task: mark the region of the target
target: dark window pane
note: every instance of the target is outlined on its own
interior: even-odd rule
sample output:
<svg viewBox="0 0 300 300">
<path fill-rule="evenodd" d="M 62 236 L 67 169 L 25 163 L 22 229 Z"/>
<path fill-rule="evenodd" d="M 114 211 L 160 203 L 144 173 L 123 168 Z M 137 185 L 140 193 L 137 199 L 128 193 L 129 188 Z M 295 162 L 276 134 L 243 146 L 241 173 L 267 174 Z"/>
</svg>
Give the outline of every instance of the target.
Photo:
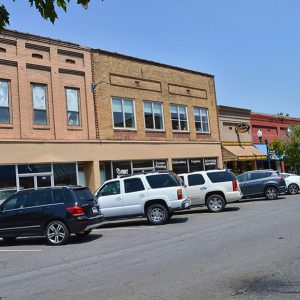
<svg viewBox="0 0 300 300">
<path fill-rule="evenodd" d="M 25 189 L 34 188 L 34 177 L 19 177 L 19 188 L 21 189 Z"/>
<path fill-rule="evenodd" d="M 76 196 L 76 200 L 79 201 L 94 200 L 94 196 L 93 195 L 88 188 L 82 188 L 78 189 L 74 189 L 74 192 Z"/>
<path fill-rule="evenodd" d="M 4 205 L 3 208 L 3 210 L 7 210 L 14 209 L 22 208 L 24 207 L 26 202 L 27 202 L 28 197 L 28 193 L 26 192 L 20 192 L 12 196 L 11 197 Z"/>
<path fill-rule="evenodd" d="M 47 114 L 46 110 L 34 110 L 34 124 L 37 125 L 47 125 Z"/>
<path fill-rule="evenodd" d="M 39 190 L 31 191 L 29 194 L 31 195 L 30 200 L 28 204 L 26 204 L 27 207 L 34 206 L 38 206 L 43 205 L 52 204 L 52 197 L 50 188 L 45 190 Z"/>
<path fill-rule="evenodd" d="M 152 114 L 146 113 L 145 114 L 145 127 L 148 129 L 154 129 L 153 118 Z"/>
<path fill-rule="evenodd" d="M 195 125 L 196 131 L 201 132 L 202 132 L 202 127 L 200 122 L 195 122 Z"/>
<path fill-rule="evenodd" d="M 165 160 L 157 160 L 153 162 L 155 163 L 154 164 L 155 170 L 167 170 L 167 161 Z"/>
<path fill-rule="evenodd" d="M 187 131 L 188 129 L 187 125 L 187 121 L 180 121 L 180 126 L 182 131 Z"/>
<path fill-rule="evenodd" d="M 205 170 L 212 170 L 217 168 L 217 159 L 215 158 L 210 158 L 212 159 L 208 158 L 210 159 L 205 159 L 204 163 L 205 167 Z"/>
<path fill-rule="evenodd" d="M 145 189 L 143 184 L 141 180 L 141 179 L 136 178 L 134 179 L 130 179 L 124 180 L 125 192 L 126 193 L 130 193 L 144 190 Z"/>
<path fill-rule="evenodd" d="M 267 177 L 265 172 L 252 172 L 254 173 L 250 173 L 250 180 L 254 180 L 261 179 Z"/>
<path fill-rule="evenodd" d="M 113 195 L 120 194 L 120 182 L 118 181 L 114 181 L 106 184 L 102 187 L 97 196 L 108 196 Z"/>
<path fill-rule="evenodd" d="M 215 172 L 207 172 L 207 175 L 212 182 L 214 183 L 225 182 L 232 181 L 236 179 L 233 173 L 226 171 L 222 171 L 218 172 L 219 171 Z"/>
<path fill-rule="evenodd" d="M 163 128 L 163 123 L 162 116 L 158 115 L 156 115 L 154 116 L 155 120 L 155 129 L 160 130 L 164 129 Z"/>
<path fill-rule="evenodd" d="M 134 114 L 132 113 L 125 113 L 125 120 L 126 128 L 134 128 L 135 126 L 134 118 Z"/>
<path fill-rule="evenodd" d="M 124 127 L 123 113 L 121 112 L 115 112 L 113 113 L 114 121 L 114 127 Z"/>
<path fill-rule="evenodd" d="M 131 169 L 131 165 L 130 161 L 120 161 L 118 162 L 113 162 L 113 177 L 115 178 L 119 175 L 125 175 L 130 174 L 132 173 Z"/>
<path fill-rule="evenodd" d="M 185 159 L 175 159 L 177 160 L 172 160 L 172 168 L 174 173 L 178 174 L 183 173 L 187 173 L 188 171 L 188 167 L 187 160 Z"/>
<path fill-rule="evenodd" d="M 71 125 L 75 126 L 73 125 L 78 126 L 79 124 L 79 113 L 77 112 L 68 112 L 68 125 L 73 126 Z"/>
<path fill-rule="evenodd" d="M 3 165 L 1 166 L 0 167 L 0 189 L 9 188 L 15 188 L 16 186 L 16 177 L 15 166 L 13 165 Z"/>
<path fill-rule="evenodd" d="M 49 164 L 27 164 L 25 165 L 18 165 L 18 172 L 19 174 L 36 173 L 42 173 L 51 172 L 51 165 Z"/>
<path fill-rule="evenodd" d="M 172 120 L 172 129 L 175 130 L 179 130 L 179 122 L 175 120 Z"/>
<path fill-rule="evenodd" d="M 244 182 L 248 180 L 248 175 L 246 174 L 242 174 L 238 176 L 237 175 L 237 180 L 240 182 Z"/>
<path fill-rule="evenodd" d="M 54 179 L 54 184 L 58 186 L 73 185 L 77 185 L 76 165 L 75 163 L 67 163 L 63 164 L 55 164 L 53 165 Z"/>
<path fill-rule="evenodd" d="M 9 108 L 7 107 L 0 107 L 0 123 L 10 123 L 10 117 Z"/>
<path fill-rule="evenodd" d="M 51 177 L 50 175 L 48 176 L 37 176 L 37 186 L 40 187 L 47 187 L 51 186 Z"/>
<path fill-rule="evenodd" d="M 161 174 L 157 175 L 150 175 L 146 176 L 147 180 L 149 183 L 150 187 L 154 189 L 159 188 L 171 187 L 176 186 L 180 186 L 180 185 L 171 175 L 167 174 Z"/>
<path fill-rule="evenodd" d="M 63 190 L 64 189 L 53 189 L 52 191 L 53 195 L 53 199 L 54 203 L 64 203 L 65 201 Z"/>
<path fill-rule="evenodd" d="M 183 183 L 185 184 L 184 176 L 179 176 Z"/>
<path fill-rule="evenodd" d="M 203 159 L 191 159 L 190 158 L 189 163 L 190 172 L 199 171 L 200 171 L 204 170 L 203 163 Z"/>
<path fill-rule="evenodd" d="M 200 174 L 191 174 L 193 175 L 188 175 L 188 178 L 189 186 L 201 185 L 205 183 L 205 181 L 202 175 Z"/>
<path fill-rule="evenodd" d="M 151 160 L 146 160 L 144 161 L 133 161 L 133 168 L 149 168 L 153 167 L 153 161 Z"/>
</svg>

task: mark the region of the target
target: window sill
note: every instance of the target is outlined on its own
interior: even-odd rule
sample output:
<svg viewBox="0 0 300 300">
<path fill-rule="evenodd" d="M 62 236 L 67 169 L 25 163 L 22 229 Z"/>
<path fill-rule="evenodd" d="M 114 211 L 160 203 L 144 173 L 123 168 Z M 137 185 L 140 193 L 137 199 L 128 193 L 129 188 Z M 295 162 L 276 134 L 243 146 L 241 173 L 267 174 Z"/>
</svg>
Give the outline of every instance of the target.
<svg viewBox="0 0 300 300">
<path fill-rule="evenodd" d="M 165 130 L 161 130 L 149 129 L 145 129 L 145 132 L 148 133 L 166 133 L 166 131 Z"/>
<path fill-rule="evenodd" d="M 67 129 L 71 131 L 81 131 L 84 129 L 82 127 L 74 126 L 75 127 L 72 126 L 68 126 Z"/>
<path fill-rule="evenodd" d="M 190 131 L 177 131 L 173 130 L 172 132 L 175 134 L 190 134 Z"/>
<path fill-rule="evenodd" d="M 47 126 L 43 125 L 34 125 L 33 128 L 35 130 L 50 130 L 50 126 L 45 125 Z"/>
<path fill-rule="evenodd" d="M 3 123 L 1 123 L 0 126 L 0 128 L 5 129 L 12 129 L 13 128 L 13 124 Z"/>
<path fill-rule="evenodd" d="M 128 132 L 137 132 L 137 129 L 135 128 L 130 129 L 132 128 L 114 128 L 112 129 L 116 132 L 120 131 L 121 132 L 127 131 Z"/>
<path fill-rule="evenodd" d="M 197 135 L 211 135 L 211 133 L 209 132 L 196 132 Z"/>
</svg>

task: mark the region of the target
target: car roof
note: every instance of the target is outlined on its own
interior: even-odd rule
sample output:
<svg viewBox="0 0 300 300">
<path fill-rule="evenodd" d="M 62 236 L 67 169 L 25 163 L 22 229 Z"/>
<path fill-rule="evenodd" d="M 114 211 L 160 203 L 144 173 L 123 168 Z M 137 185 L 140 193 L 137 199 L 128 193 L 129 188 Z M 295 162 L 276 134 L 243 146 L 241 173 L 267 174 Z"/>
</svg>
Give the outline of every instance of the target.
<svg viewBox="0 0 300 300">
<path fill-rule="evenodd" d="M 40 190 L 47 190 L 60 189 L 65 188 L 74 190 L 87 189 L 89 188 L 87 187 L 85 187 L 77 185 L 70 185 L 66 186 L 59 186 L 45 187 L 41 187 L 34 189 L 36 188 L 21 189 L 18 191 L 17 192 L 31 191 Z"/>
<path fill-rule="evenodd" d="M 207 173 L 222 172 L 232 172 L 231 170 L 225 169 L 212 169 L 214 170 L 209 170 L 195 171 L 191 172 L 183 173 L 178 174 L 178 176 L 188 175 L 192 174 L 196 174 L 199 173 L 199 174 L 203 173 Z"/>
</svg>

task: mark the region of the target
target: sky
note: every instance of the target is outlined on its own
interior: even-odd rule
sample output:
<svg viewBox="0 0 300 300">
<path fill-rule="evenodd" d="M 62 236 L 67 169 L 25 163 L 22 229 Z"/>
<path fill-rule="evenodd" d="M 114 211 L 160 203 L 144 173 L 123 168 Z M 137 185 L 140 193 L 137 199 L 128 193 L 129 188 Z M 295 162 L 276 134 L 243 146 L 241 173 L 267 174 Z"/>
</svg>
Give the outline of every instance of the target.
<svg viewBox="0 0 300 300">
<path fill-rule="evenodd" d="M 28 0 L 0 0 L 0 4 L 4 4 L 10 12 L 10 29 L 73 42 L 83 45 L 115 52 L 207 73 L 214 75 L 215 79 L 218 104 L 252 109 L 252 111 L 276 114 L 280 112 L 287 113 L 291 116 L 300 117 L 300 17 L 300 0 L 294 0 L 144 0 L 92 0 L 88 9 L 84 10 L 72 0 L 67 12 L 59 11 L 59 18 L 54 25 L 49 21 L 43 20 L 36 9 L 28 4 Z"/>
</svg>

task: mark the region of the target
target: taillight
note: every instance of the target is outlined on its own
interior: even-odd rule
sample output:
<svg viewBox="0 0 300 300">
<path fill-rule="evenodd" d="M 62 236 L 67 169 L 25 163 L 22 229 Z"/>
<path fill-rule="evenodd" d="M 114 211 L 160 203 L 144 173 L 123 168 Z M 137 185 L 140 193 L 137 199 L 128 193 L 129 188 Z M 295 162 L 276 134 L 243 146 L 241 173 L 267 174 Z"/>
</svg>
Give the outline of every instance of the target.
<svg viewBox="0 0 300 300">
<path fill-rule="evenodd" d="M 236 192 L 238 191 L 238 184 L 236 180 L 233 180 L 232 183 L 233 191 Z"/>
<path fill-rule="evenodd" d="M 177 194 L 178 200 L 182 200 L 183 198 L 183 193 L 182 189 L 178 189 L 177 192 Z"/>
<path fill-rule="evenodd" d="M 67 210 L 72 216 L 81 216 L 85 214 L 83 208 L 79 206 L 71 206 L 73 207 L 68 207 Z"/>
</svg>

